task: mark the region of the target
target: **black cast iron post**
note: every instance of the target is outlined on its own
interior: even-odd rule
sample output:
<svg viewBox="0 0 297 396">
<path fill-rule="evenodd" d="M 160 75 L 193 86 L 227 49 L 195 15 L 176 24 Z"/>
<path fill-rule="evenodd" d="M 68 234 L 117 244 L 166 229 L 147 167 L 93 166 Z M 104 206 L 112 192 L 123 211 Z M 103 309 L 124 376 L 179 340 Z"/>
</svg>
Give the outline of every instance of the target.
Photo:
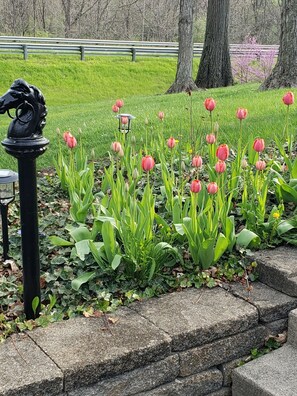
<svg viewBox="0 0 297 396">
<path fill-rule="evenodd" d="M 22 249 L 24 310 L 27 319 L 34 319 L 39 315 L 41 294 L 40 291 L 40 269 L 37 203 L 36 159 L 36 158 L 44 153 L 49 142 L 47 139 L 42 136 L 42 130 L 45 125 L 45 119 L 47 112 L 43 95 L 37 88 L 20 79 L 15 81 L 7 92 L 0 99 L 0 114 L 7 112 L 12 108 L 16 108 L 16 114 L 9 126 L 7 138 L 2 141 L 2 144 L 5 148 L 6 152 L 14 157 L 18 159 L 19 187 L 21 226 Z M 38 305 L 36 309 L 33 309 L 32 302 L 37 297 L 38 299 Z"/>
<path fill-rule="evenodd" d="M 1 215 L 2 227 L 2 231 L 3 251 L 3 259 L 4 261 L 8 259 L 9 244 L 8 231 L 8 207 L 7 205 L 3 205 L 0 202 Z"/>
</svg>

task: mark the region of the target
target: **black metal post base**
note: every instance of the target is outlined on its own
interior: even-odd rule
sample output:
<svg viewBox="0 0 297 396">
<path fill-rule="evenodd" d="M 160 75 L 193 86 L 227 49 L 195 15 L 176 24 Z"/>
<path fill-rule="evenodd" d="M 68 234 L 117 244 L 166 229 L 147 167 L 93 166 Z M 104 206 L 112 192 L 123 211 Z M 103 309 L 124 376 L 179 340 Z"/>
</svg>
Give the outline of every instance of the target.
<svg viewBox="0 0 297 396">
<path fill-rule="evenodd" d="M 9 244 L 8 231 L 8 205 L 6 205 L 0 204 L 1 214 L 2 228 L 2 232 L 3 252 L 3 259 L 4 261 L 8 259 Z"/>
</svg>

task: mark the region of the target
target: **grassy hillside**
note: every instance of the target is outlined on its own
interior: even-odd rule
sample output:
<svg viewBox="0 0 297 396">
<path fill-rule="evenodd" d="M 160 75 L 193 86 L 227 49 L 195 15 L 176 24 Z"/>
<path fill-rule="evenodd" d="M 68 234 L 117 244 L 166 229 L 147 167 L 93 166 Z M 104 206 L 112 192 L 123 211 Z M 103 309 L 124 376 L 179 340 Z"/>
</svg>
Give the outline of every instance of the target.
<svg viewBox="0 0 297 396">
<path fill-rule="evenodd" d="M 232 87 L 197 91 L 190 98 L 187 94 L 163 95 L 174 80 L 176 69 L 176 59 L 152 58 L 143 58 L 132 64 L 129 58 L 109 57 L 88 58 L 84 63 L 73 57 L 49 56 L 32 56 L 25 62 L 19 57 L 0 57 L 0 94 L 4 93 L 15 78 L 22 78 L 41 89 L 46 99 L 48 110 L 47 125 L 43 134 L 50 139 L 50 145 L 46 153 L 37 162 L 39 168 L 52 166 L 52 160 L 57 148 L 57 127 L 62 131 L 70 129 L 74 135 L 81 128 L 84 142 L 88 149 L 94 148 L 96 157 L 102 157 L 106 155 L 110 145 L 117 132 L 117 123 L 111 110 L 111 106 L 118 97 L 125 101 L 123 112 L 133 114 L 136 118 L 133 123 L 133 132 L 139 142 L 145 131 L 145 120 L 148 119 L 150 133 L 155 133 L 161 124 L 157 117 L 158 111 L 164 111 L 166 116 L 163 125 L 165 136 L 181 134 L 188 135 L 190 127 L 190 109 L 192 105 L 194 127 L 197 134 L 205 135 L 209 130 L 209 117 L 203 106 L 204 98 L 212 96 L 217 102 L 217 107 L 214 112 L 214 119 L 220 124 L 220 140 L 236 144 L 239 125 L 234 113 L 238 107 L 248 108 L 249 116 L 244 122 L 244 136 L 260 136 L 272 141 L 275 135 L 282 134 L 286 109 L 281 100 L 283 94 L 286 90 L 263 92 L 258 92 L 258 84 L 236 85 Z M 16 161 L 3 151 L 0 157 L 0 168 L 9 167 L 16 170 Z M 0 115 L 0 140 L 5 137 L 9 120 L 6 115 Z M 291 110 L 290 124 L 296 130 L 297 120 L 295 106 Z M 198 65 L 194 64 L 194 74 Z"/>
</svg>

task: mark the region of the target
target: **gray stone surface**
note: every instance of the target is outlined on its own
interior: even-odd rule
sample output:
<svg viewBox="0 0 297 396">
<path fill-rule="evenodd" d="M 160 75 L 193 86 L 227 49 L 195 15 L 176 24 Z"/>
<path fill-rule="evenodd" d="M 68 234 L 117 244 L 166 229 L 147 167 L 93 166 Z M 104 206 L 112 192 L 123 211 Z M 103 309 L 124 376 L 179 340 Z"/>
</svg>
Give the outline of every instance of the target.
<svg viewBox="0 0 297 396">
<path fill-rule="evenodd" d="M 291 312 L 289 316 L 289 322 L 288 327 L 289 325 L 288 334 L 288 343 L 297 348 L 297 309 L 296 309 L 292 311 Z"/>
<path fill-rule="evenodd" d="M 135 310 L 171 336 L 172 340 L 173 350 L 178 351 L 201 345 L 207 342 L 241 332 L 257 325 L 258 321 L 258 314 L 257 309 L 250 304 L 240 299 L 235 297 L 221 288 L 213 289 L 189 289 L 181 292 L 177 292 L 130 305 Z"/>
<path fill-rule="evenodd" d="M 249 355 L 248 355 L 241 357 L 227 362 L 219 365 L 218 368 L 219 368 L 223 375 L 223 386 L 228 387 L 230 387 L 232 382 L 232 377 L 231 379 L 232 372 L 233 370 L 241 365 L 248 359 Z"/>
<path fill-rule="evenodd" d="M 297 297 L 297 249 L 286 246 L 287 247 L 281 247 L 271 250 L 264 250 L 254 253 L 254 258 L 258 264 L 257 270 L 259 274 L 259 280 L 264 283 L 291 296 Z"/>
<path fill-rule="evenodd" d="M 297 350 L 290 345 L 286 345 L 281 348 L 261 357 L 260 357 L 245 365 L 234 370 L 232 374 L 233 385 L 232 386 L 232 396 L 296 396 L 297 392 Z"/>
<path fill-rule="evenodd" d="M 80 388 L 76 390 L 68 392 L 68 396 L 121 396 L 136 395 L 141 392 L 150 390 L 161 385 L 175 380 L 179 372 L 179 358 L 177 354 L 175 354 L 161 361 L 153 363 L 149 365 L 109 379 L 101 381 L 94 385 L 89 387 Z"/>
<path fill-rule="evenodd" d="M 0 345 L 0 396 L 51 396 L 58 395 L 63 389 L 63 376 L 60 370 L 36 345 L 27 335 L 23 334 L 13 336 Z"/>
<path fill-rule="evenodd" d="M 267 328 L 270 335 L 275 336 L 282 333 L 286 332 L 288 328 L 288 319 L 281 319 L 276 321 L 268 323 L 265 323 L 265 327 Z"/>
<path fill-rule="evenodd" d="M 264 284 L 260 282 L 255 282 L 250 285 L 252 285 L 252 289 L 249 293 L 246 288 L 239 283 L 231 284 L 231 290 L 234 295 L 238 296 L 244 299 L 254 305 L 259 310 L 260 322 L 267 323 L 281 319 L 286 318 L 291 310 L 297 307 L 297 298 L 291 297 Z"/>
<path fill-rule="evenodd" d="M 177 379 L 173 382 L 162 386 L 147 392 L 140 393 L 139 395 L 144 396 L 201 396 L 206 395 L 217 390 L 221 388 L 222 384 L 222 375 L 220 371 L 216 369 L 212 369 L 186 378 L 181 379 Z"/>
<path fill-rule="evenodd" d="M 30 332 L 30 336 L 51 358 L 60 368 L 64 375 L 64 390 L 67 391 L 95 383 L 108 376 L 112 376 L 146 365 L 151 362 L 163 359 L 171 353 L 171 341 L 170 337 L 133 311 L 123 307 L 114 314 L 99 318 L 78 318 L 53 324 L 47 328 L 40 328 Z M 114 320 L 114 324 L 107 319 Z"/>
<path fill-rule="evenodd" d="M 230 388 L 226 387 L 221 388 L 220 390 L 207 394 L 207 396 L 230 396 L 232 395 L 231 388 L 229 387 Z"/>
<path fill-rule="evenodd" d="M 252 348 L 263 346 L 268 332 L 264 326 L 260 326 L 256 328 L 224 339 L 214 341 L 214 342 L 180 353 L 180 376 L 187 376 L 207 369 L 239 357 L 248 354 Z"/>
</svg>

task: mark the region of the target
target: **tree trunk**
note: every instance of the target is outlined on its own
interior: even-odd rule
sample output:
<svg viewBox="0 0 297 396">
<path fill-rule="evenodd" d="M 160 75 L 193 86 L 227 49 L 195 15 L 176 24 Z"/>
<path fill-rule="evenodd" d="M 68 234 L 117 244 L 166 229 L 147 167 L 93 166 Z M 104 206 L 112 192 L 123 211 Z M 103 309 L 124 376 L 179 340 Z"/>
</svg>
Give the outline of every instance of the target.
<svg viewBox="0 0 297 396">
<path fill-rule="evenodd" d="M 208 3 L 206 29 L 204 45 L 197 76 L 195 82 L 198 87 L 203 88 L 211 88 L 228 86 L 233 84 L 233 81 L 229 49 L 228 30 L 229 8 L 229 0 L 209 0 Z"/>
<path fill-rule="evenodd" d="M 297 87 L 297 0 L 282 0 L 281 17 L 281 25 L 280 44 L 277 62 L 271 74 L 260 87 L 260 90 L 264 90 L 285 87 Z"/>
<path fill-rule="evenodd" d="M 180 3 L 179 26 L 178 24 L 179 32 L 179 43 L 178 60 L 177 71 L 175 81 L 172 86 L 168 89 L 167 93 L 175 93 L 184 91 L 188 91 L 197 90 L 197 86 L 196 86 L 192 77 L 193 51 L 193 0 L 181 0 Z"/>
</svg>

